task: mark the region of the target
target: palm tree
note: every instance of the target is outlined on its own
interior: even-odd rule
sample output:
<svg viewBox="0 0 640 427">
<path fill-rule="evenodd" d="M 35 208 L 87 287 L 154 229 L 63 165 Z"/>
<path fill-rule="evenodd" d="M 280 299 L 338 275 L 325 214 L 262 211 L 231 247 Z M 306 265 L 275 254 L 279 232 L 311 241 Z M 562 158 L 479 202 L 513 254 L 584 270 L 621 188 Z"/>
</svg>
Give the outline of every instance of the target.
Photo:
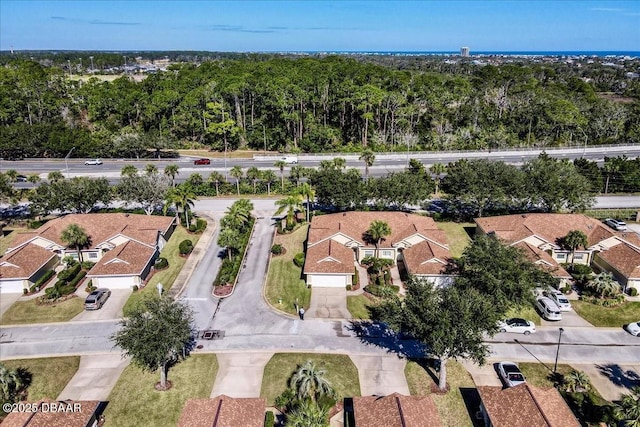
<svg viewBox="0 0 640 427">
<path fill-rule="evenodd" d="M 18 174 L 18 172 L 17 171 L 13 169 L 6 170 L 5 175 L 10 179 L 8 180 L 12 183 L 16 182 Z"/>
<path fill-rule="evenodd" d="M 309 401 L 303 401 L 286 416 L 286 427 L 323 427 L 327 426 L 328 415 L 328 411 L 326 407 L 317 405 Z"/>
<path fill-rule="evenodd" d="M 286 223 L 288 229 L 292 228 L 295 223 L 295 216 L 296 210 L 302 210 L 301 202 L 303 197 L 298 194 L 293 193 L 284 198 L 277 200 L 275 204 L 279 207 L 275 213 L 277 215 L 278 215 L 286 211 Z"/>
<path fill-rule="evenodd" d="M 301 196 L 306 198 L 307 207 L 306 212 L 306 220 L 308 224 L 310 219 L 311 199 L 312 201 L 315 197 L 315 191 L 311 185 L 307 181 L 300 186 L 296 188 L 295 193 Z"/>
<path fill-rule="evenodd" d="M 335 396 L 335 392 L 329 381 L 325 378 L 326 371 L 317 367 L 313 361 L 308 360 L 303 364 L 298 366 L 296 370 L 292 375 L 290 381 L 290 387 L 295 391 L 298 398 L 302 400 L 310 399 L 315 403 L 321 396 Z"/>
<path fill-rule="evenodd" d="M 300 183 L 300 180 L 307 175 L 307 168 L 297 165 L 291 167 L 289 176 L 291 180 L 295 180 L 297 187 Z"/>
<path fill-rule="evenodd" d="M 170 164 L 165 167 L 164 172 L 165 175 L 171 178 L 172 182 L 172 187 L 175 187 L 175 178 L 179 173 L 179 167 L 174 164 Z"/>
<path fill-rule="evenodd" d="M 232 167 L 230 171 L 230 175 L 236 179 L 237 194 L 239 195 L 240 194 L 239 185 L 240 180 L 243 176 L 244 175 L 241 167 L 236 165 Z"/>
<path fill-rule="evenodd" d="M 613 296 L 620 293 L 620 286 L 615 280 L 610 272 L 602 272 L 597 274 L 587 283 L 587 287 L 591 290 L 597 295 L 601 298 Z"/>
<path fill-rule="evenodd" d="M 271 185 L 277 178 L 275 174 L 272 170 L 263 170 L 261 174 L 261 179 L 265 182 L 267 183 L 268 195 L 270 195 L 270 191 Z"/>
<path fill-rule="evenodd" d="M 585 233 L 579 230 L 570 230 L 568 234 L 561 239 L 561 246 L 571 251 L 571 268 L 574 264 L 574 258 L 576 249 L 580 247 L 586 248 L 588 245 L 588 241 L 587 237 Z"/>
<path fill-rule="evenodd" d="M 123 166 L 121 170 L 121 176 L 124 177 L 132 177 L 137 175 L 138 173 L 138 169 L 133 165 L 130 164 Z"/>
<path fill-rule="evenodd" d="M 284 169 L 287 163 L 283 160 L 279 160 L 274 163 L 274 164 L 275 167 L 279 168 L 281 177 L 281 191 L 285 192 L 284 191 Z"/>
<path fill-rule="evenodd" d="M 158 168 L 153 164 L 147 164 L 144 170 L 146 175 L 150 176 L 155 174 L 158 173 Z"/>
<path fill-rule="evenodd" d="M 631 389 L 631 394 L 624 394 L 619 404 L 615 409 L 615 415 L 620 421 L 624 421 L 624 427 L 640 427 L 640 386 L 636 386 Z"/>
<path fill-rule="evenodd" d="M 240 234 L 238 230 L 233 228 L 226 227 L 221 230 L 219 235 L 217 244 L 222 247 L 225 247 L 229 260 L 233 259 L 232 258 L 232 254 L 233 250 L 239 247 Z"/>
<path fill-rule="evenodd" d="M 441 175 L 447 172 L 447 166 L 441 163 L 434 163 L 430 168 L 429 167 L 430 171 L 434 176 L 435 186 L 435 196 L 437 197 L 438 195 L 439 187 L 441 180 Z"/>
<path fill-rule="evenodd" d="M 362 160 L 365 164 L 365 175 L 367 182 L 369 179 L 369 167 L 373 166 L 373 165 L 375 161 L 375 155 L 373 151 L 369 149 L 365 149 L 362 153 L 359 158 L 359 160 Z"/>
<path fill-rule="evenodd" d="M 193 173 L 188 177 L 186 182 L 193 187 L 197 187 L 201 185 L 204 181 L 203 176 L 199 173 Z"/>
<path fill-rule="evenodd" d="M 181 185 L 182 186 L 175 187 L 168 192 L 165 207 L 168 205 L 174 205 L 176 209 L 176 219 L 180 211 L 184 212 L 186 228 L 189 228 L 189 221 L 188 210 L 194 205 L 194 201 L 198 198 L 189 186 Z"/>
<path fill-rule="evenodd" d="M 253 205 L 249 199 L 240 199 L 232 204 L 227 210 L 223 219 L 222 220 L 222 226 L 225 228 L 231 228 L 242 231 L 249 222 L 253 208 Z"/>
<path fill-rule="evenodd" d="M 14 402 L 16 396 L 25 385 L 25 380 L 21 375 L 19 370 L 13 370 L 0 363 L 0 402 Z"/>
<path fill-rule="evenodd" d="M 564 386 L 565 390 L 572 393 L 585 391 L 589 391 L 591 388 L 591 384 L 590 380 L 588 376 L 584 371 L 572 370 L 569 374 L 565 376 L 564 381 Z"/>
<path fill-rule="evenodd" d="M 376 250 L 376 256 L 378 256 L 379 246 L 380 241 L 385 239 L 385 237 L 391 235 L 391 230 L 388 224 L 384 221 L 374 220 L 370 225 L 368 230 L 365 233 L 368 238 L 375 244 Z"/>
<path fill-rule="evenodd" d="M 49 172 L 47 176 L 47 180 L 51 183 L 53 183 L 61 181 L 65 179 L 64 175 L 59 171 L 51 171 L 53 172 Z"/>
<path fill-rule="evenodd" d="M 211 182 L 215 183 L 216 192 L 216 196 L 219 196 L 219 183 L 223 181 L 224 181 L 224 176 L 220 173 L 216 171 L 215 171 L 210 174 L 210 175 L 208 179 L 209 182 Z"/>
<path fill-rule="evenodd" d="M 85 230 L 77 224 L 73 223 L 67 226 L 61 233 L 60 237 L 63 242 L 67 244 L 76 248 L 79 262 L 83 261 L 82 259 L 81 248 L 86 246 L 90 243 L 90 239 Z"/>
<path fill-rule="evenodd" d="M 249 168 L 246 173 L 247 178 L 252 181 L 253 185 L 253 193 L 256 194 L 256 185 L 261 176 L 261 172 L 258 168 L 254 166 Z"/>
<path fill-rule="evenodd" d="M 27 181 L 30 183 L 35 185 L 36 184 L 40 182 L 41 180 L 40 176 L 37 174 L 31 174 L 27 177 Z"/>
</svg>

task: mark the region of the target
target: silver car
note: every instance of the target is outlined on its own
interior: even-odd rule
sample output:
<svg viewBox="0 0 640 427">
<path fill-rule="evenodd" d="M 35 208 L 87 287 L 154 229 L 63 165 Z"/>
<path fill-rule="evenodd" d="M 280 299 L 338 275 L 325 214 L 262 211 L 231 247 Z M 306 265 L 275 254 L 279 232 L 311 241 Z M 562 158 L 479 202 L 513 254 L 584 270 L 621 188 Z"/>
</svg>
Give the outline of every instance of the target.
<svg viewBox="0 0 640 427">
<path fill-rule="evenodd" d="M 104 288 L 99 288 L 88 295 L 85 301 L 85 310 L 96 310 L 100 309 L 111 295 L 111 290 Z"/>
<path fill-rule="evenodd" d="M 556 321 L 562 320 L 562 316 L 560 310 L 558 306 L 554 301 L 547 297 L 542 296 L 536 299 L 536 308 L 539 312 L 542 317 L 546 320 Z"/>
<path fill-rule="evenodd" d="M 526 382 L 526 380 L 523 374 L 520 370 L 518 366 L 515 362 L 504 361 L 499 363 L 497 368 L 498 374 L 506 387 L 513 387 Z"/>
<path fill-rule="evenodd" d="M 604 220 L 604 223 L 615 230 L 620 231 L 626 231 L 627 229 L 627 224 L 624 222 L 620 220 L 609 218 L 608 218 Z"/>
<path fill-rule="evenodd" d="M 104 163 L 99 159 L 92 159 L 85 161 L 84 165 L 101 165 Z"/>
<path fill-rule="evenodd" d="M 632 322 L 625 326 L 625 329 L 631 334 L 637 337 L 640 337 L 640 321 L 636 322 Z"/>
<path fill-rule="evenodd" d="M 571 311 L 572 307 L 570 302 L 566 296 L 559 291 L 555 290 L 544 291 L 543 294 L 544 296 L 554 301 L 560 309 L 560 311 Z"/>
</svg>

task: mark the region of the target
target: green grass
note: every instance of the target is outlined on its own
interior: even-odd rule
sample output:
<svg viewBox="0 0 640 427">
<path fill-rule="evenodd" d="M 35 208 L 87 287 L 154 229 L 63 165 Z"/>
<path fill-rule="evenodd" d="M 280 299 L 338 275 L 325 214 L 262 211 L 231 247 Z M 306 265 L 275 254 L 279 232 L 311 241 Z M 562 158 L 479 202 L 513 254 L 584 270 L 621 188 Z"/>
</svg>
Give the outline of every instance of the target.
<svg viewBox="0 0 640 427">
<path fill-rule="evenodd" d="M 438 222 L 437 225 L 441 230 L 445 232 L 447 239 L 451 256 L 455 258 L 460 257 L 465 249 L 472 240 L 467 232 L 471 229 L 475 230 L 475 223 L 469 223 L 443 222 Z"/>
<path fill-rule="evenodd" d="M 409 361 L 405 368 L 405 374 L 411 395 L 416 395 L 420 396 L 431 395 L 433 399 L 441 419 L 444 427 L 455 427 L 474 426 L 466 406 L 460 389 L 472 389 L 476 387 L 471 376 L 462 365 L 455 361 L 448 361 L 447 366 L 447 383 L 450 387 L 450 391 L 443 395 L 431 393 L 431 385 L 436 383 L 431 375 L 438 376 L 431 368 L 426 368 L 423 362 L 426 359 L 421 359 L 419 363 L 415 361 Z"/>
<path fill-rule="evenodd" d="M 545 365 L 541 363 L 518 363 L 518 364 L 528 383 L 534 386 L 544 388 L 549 388 L 554 386 L 554 384 L 551 376 L 553 368 L 553 363 L 549 363 Z M 570 365 L 562 364 L 558 364 L 557 368 L 557 372 L 563 375 L 569 374 L 573 370 Z"/>
<path fill-rule="evenodd" d="M 37 401 L 43 399 L 56 399 L 77 371 L 79 366 L 80 360 L 80 356 L 70 356 L 68 357 L 60 357 L 29 359 L 11 360 L 3 361 L 2 364 L 11 369 L 26 368 L 32 375 L 32 382 L 28 389 L 27 401 Z"/>
<path fill-rule="evenodd" d="M 296 266 L 293 262 L 294 256 L 298 253 L 303 252 L 308 226 L 304 225 L 290 234 L 276 235 L 274 240 L 274 244 L 281 244 L 285 249 L 286 253 L 276 256 L 272 256 L 267 277 L 265 292 L 265 297 L 271 305 L 285 312 L 292 314 L 296 314 L 295 303 L 308 308 L 311 295 L 311 291 L 302 278 L 302 269 Z"/>
<path fill-rule="evenodd" d="M 326 370 L 326 377 L 340 397 L 360 396 L 360 387 L 357 369 L 351 360 L 347 355 L 327 354 L 283 353 L 276 353 L 265 366 L 260 396 L 266 398 L 268 405 L 273 405 L 275 398 L 284 392 L 287 388 L 289 379 L 297 367 L 308 360 L 312 360 L 318 367 Z"/>
<path fill-rule="evenodd" d="M 541 319 L 539 315 L 533 306 L 527 305 L 529 306 L 520 307 L 516 308 L 512 308 L 508 310 L 505 316 L 506 318 L 510 318 L 515 317 L 533 321 L 537 325 L 541 325 Z"/>
<path fill-rule="evenodd" d="M 10 247 L 13 241 L 17 236 L 21 232 L 28 230 L 25 228 L 16 228 L 12 230 L 5 229 L 4 232 L 8 233 L 0 239 L 0 255 L 5 254 L 6 250 Z"/>
<path fill-rule="evenodd" d="M 37 323 L 64 322 L 69 321 L 83 311 L 84 307 L 84 299 L 75 297 L 65 301 L 56 303 L 51 305 L 37 305 L 35 299 L 15 302 L 3 315 L 0 319 L 0 324 L 5 325 L 11 325 Z"/>
<path fill-rule="evenodd" d="M 132 294 L 124 305 L 123 312 L 126 317 L 142 300 L 157 295 L 157 291 L 156 284 L 162 283 L 166 293 L 174 284 L 175 280 L 187 260 L 179 255 L 179 243 L 186 239 L 190 239 L 195 247 L 200 237 L 200 234 L 189 234 L 183 226 L 177 226 L 171 237 L 161 252 L 160 256 L 166 258 L 169 264 L 167 269 L 156 272 L 144 288 Z"/>
<path fill-rule="evenodd" d="M 361 319 L 366 320 L 370 319 L 370 314 L 368 309 L 373 303 L 370 299 L 363 295 L 356 295 L 354 296 L 347 296 L 347 308 L 351 315 L 355 319 Z"/>
<path fill-rule="evenodd" d="M 172 387 L 167 391 L 160 392 L 154 389 L 155 383 L 159 381 L 159 372 L 152 373 L 144 372 L 133 364 L 128 366 L 123 372 L 108 398 L 109 403 L 104 414 L 109 426 L 151 427 L 176 425 L 185 403 L 188 398 L 209 398 L 218 369 L 216 354 L 198 354 L 190 357 L 169 370 L 168 378 L 172 383 Z"/>
<path fill-rule="evenodd" d="M 616 307 L 605 307 L 593 304 L 583 301 L 571 301 L 573 309 L 585 320 L 597 327 L 621 327 L 625 324 L 640 320 L 640 302 L 627 302 L 620 306 Z"/>
</svg>

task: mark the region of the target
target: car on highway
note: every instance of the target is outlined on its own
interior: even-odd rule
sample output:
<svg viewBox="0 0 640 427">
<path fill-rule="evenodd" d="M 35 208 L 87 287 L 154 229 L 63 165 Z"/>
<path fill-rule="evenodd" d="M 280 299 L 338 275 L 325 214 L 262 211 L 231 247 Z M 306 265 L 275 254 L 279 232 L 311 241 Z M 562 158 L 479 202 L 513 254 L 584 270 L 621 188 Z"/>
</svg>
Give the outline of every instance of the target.
<svg viewBox="0 0 640 427">
<path fill-rule="evenodd" d="M 100 288 L 95 290 L 88 295 L 85 300 L 85 304 L 84 306 L 85 310 L 96 310 L 100 309 L 111 295 L 111 290 L 104 288 Z"/>
<path fill-rule="evenodd" d="M 497 370 L 500 378 L 506 387 L 513 387 L 526 382 L 526 379 L 515 362 L 506 361 L 498 362 Z"/>
<path fill-rule="evenodd" d="M 632 322 L 625 326 L 625 329 L 632 335 L 637 336 L 635 337 L 640 337 L 640 321 L 636 322 Z"/>
<path fill-rule="evenodd" d="M 298 158 L 297 156 L 289 155 L 287 156 L 283 156 L 281 159 L 284 163 L 289 164 L 297 164 L 298 162 Z"/>
<path fill-rule="evenodd" d="M 27 177 L 24 175 L 17 175 L 16 178 L 16 182 L 27 182 Z"/>
<path fill-rule="evenodd" d="M 211 162 L 210 159 L 206 158 L 202 158 L 194 160 L 194 165 L 210 165 Z"/>
<path fill-rule="evenodd" d="M 99 159 L 90 159 L 84 162 L 85 165 L 101 165 L 104 163 Z"/>
<path fill-rule="evenodd" d="M 536 308 L 539 312 L 542 317 L 546 320 L 557 321 L 562 320 L 562 317 L 560 309 L 556 303 L 548 297 L 543 296 L 536 299 Z"/>
<path fill-rule="evenodd" d="M 498 327 L 500 332 L 504 332 L 521 333 L 527 335 L 531 334 L 536 332 L 535 324 L 531 321 L 525 319 L 519 318 L 508 318 L 498 323 Z"/>
<path fill-rule="evenodd" d="M 558 290 L 552 289 L 543 292 L 543 296 L 548 298 L 555 302 L 561 311 L 571 311 L 572 307 L 570 302 L 567 297 Z"/>
<path fill-rule="evenodd" d="M 617 231 L 626 231 L 627 229 L 627 224 L 624 222 L 620 220 L 609 218 L 608 218 L 604 220 L 605 224 Z"/>
</svg>

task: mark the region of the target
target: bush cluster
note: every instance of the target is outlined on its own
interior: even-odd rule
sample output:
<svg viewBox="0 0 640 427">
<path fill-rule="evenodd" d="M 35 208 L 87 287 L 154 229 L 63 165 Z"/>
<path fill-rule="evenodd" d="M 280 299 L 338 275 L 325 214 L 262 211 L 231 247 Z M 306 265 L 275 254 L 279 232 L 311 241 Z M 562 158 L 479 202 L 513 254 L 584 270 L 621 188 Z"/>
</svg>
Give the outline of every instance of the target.
<svg viewBox="0 0 640 427">
<path fill-rule="evenodd" d="M 187 239 L 184 239 L 179 245 L 179 252 L 182 256 L 187 255 L 191 253 L 193 249 L 193 244 L 191 240 Z"/>
<path fill-rule="evenodd" d="M 154 264 L 154 268 L 157 269 L 162 269 L 167 268 L 169 264 L 167 259 L 163 257 L 159 257 L 155 260 Z"/>
<path fill-rule="evenodd" d="M 271 249 L 271 253 L 275 255 L 279 255 L 283 253 L 283 249 L 282 245 L 278 244 L 274 244 Z"/>
<path fill-rule="evenodd" d="M 207 222 L 203 219 L 201 218 L 197 218 L 197 220 L 190 224 L 189 229 L 190 232 L 195 233 L 201 233 L 205 230 L 207 226 Z"/>
<path fill-rule="evenodd" d="M 630 287 L 628 291 L 629 295 L 633 297 L 637 296 L 638 294 L 638 289 L 634 287 Z"/>
<path fill-rule="evenodd" d="M 78 273 L 81 269 L 81 265 L 80 264 L 76 264 L 71 267 L 66 269 L 59 273 L 57 277 L 59 281 L 68 282 L 74 278 Z"/>
<path fill-rule="evenodd" d="M 82 269 L 86 270 L 90 270 L 95 264 L 94 262 L 90 261 L 84 261 L 81 263 Z"/>
<path fill-rule="evenodd" d="M 596 297 L 581 295 L 580 300 L 587 302 L 591 304 L 597 305 L 605 307 L 615 307 L 623 304 L 625 300 L 623 295 L 618 295 L 612 298 L 607 298 L 605 299 Z"/>
<path fill-rule="evenodd" d="M 227 257 L 222 262 L 221 267 L 216 278 L 213 282 L 214 286 L 224 285 L 228 283 L 234 283 L 238 274 L 243 258 L 244 252 L 248 244 L 255 220 L 252 216 L 250 218 L 245 230 L 240 235 L 239 240 L 240 244 L 238 250 L 238 256 L 234 256 L 230 261 Z"/>
<path fill-rule="evenodd" d="M 377 297 L 382 298 L 387 298 L 392 296 L 398 293 L 400 288 L 395 285 L 375 285 L 371 284 L 373 285 L 368 285 L 363 289 L 367 292 Z"/>
<path fill-rule="evenodd" d="M 50 280 L 51 278 L 55 273 L 53 270 L 47 270 L 42 277 L 40 277 L 30 288 L 30 292 L 34 292 L 36 288 L 40 288 Z"/>
<path fill-rule="evenodd" d="M 293 260 L 294 264 L 300 268 L 302 268 L 304 264 L 305 260 L 305 256 L 304 252 L 301 252 L 295 255 Z"/>
</svg>

